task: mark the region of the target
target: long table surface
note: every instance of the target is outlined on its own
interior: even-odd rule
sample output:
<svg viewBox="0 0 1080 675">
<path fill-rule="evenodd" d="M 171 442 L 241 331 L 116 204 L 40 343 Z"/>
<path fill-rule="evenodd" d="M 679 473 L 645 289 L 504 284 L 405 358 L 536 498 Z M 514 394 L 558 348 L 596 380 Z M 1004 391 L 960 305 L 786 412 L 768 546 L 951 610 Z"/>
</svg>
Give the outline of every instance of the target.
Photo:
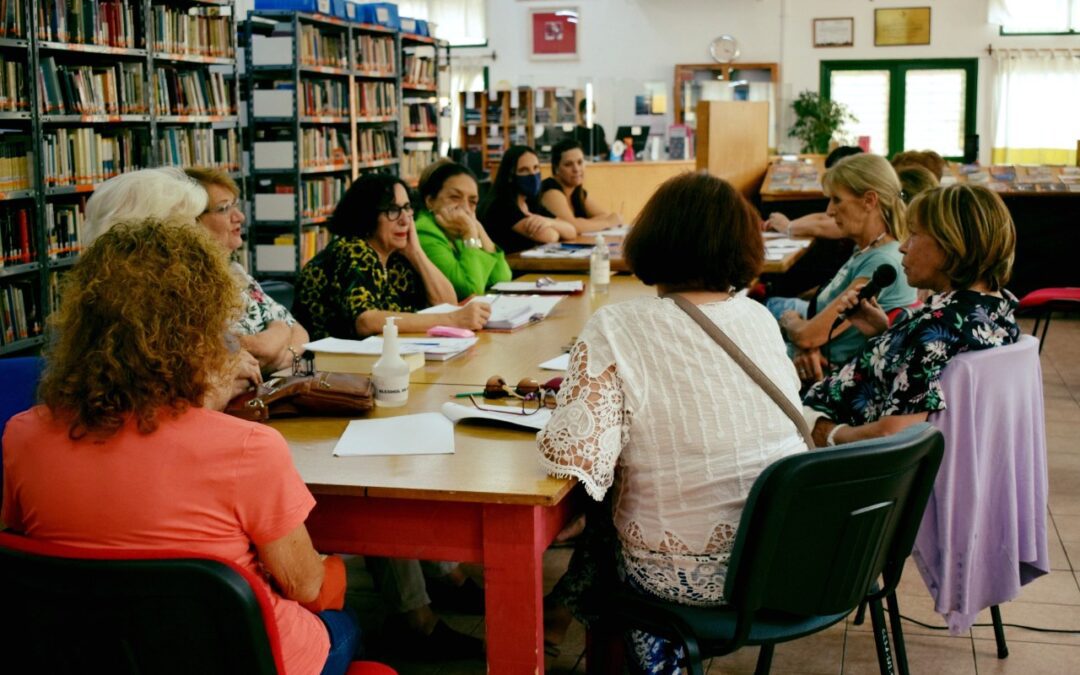
<svg viewBox="0 0 1080 675">
<path fill-rule="evenodd" d="M 479 562 L 484 565 L 488 673 L 543 673 L 543 552 L 576 510 L 581 496 L 574 480 L 548 477 L 538 463 L 534 431 L 463 421 L 454 426 L 454 454 L 357 457 L 335 457 L 331 452 L 350 420 L 335 418 L 276 419 L 270 423 L 289 442 L 297 468 L 318 501 L 306 524 L 318 550 L 404 558 Z M 631 276 L 614 277 L 608 294 L 566 296 L 546 319 L 511 333 L 480 332 L 477 346 L 449 362 L 430 362 L 412 374 L 408 405 L 398 408 L 374 408 L 369 417 L 376 419 L 438 410 L 457 393 L 475 390 L 492 374 L 503 374 L 511 383 L 524 376 L 549 377 L 558 373 L 539 370 L 538 363 L 558 354 L 572 342 L 589 316 L 601 305 L 655 292 Z"/>
<path fill-rule="evenodd" d="M 556 257 L 523 257 L 520 252 L 506 255 L 507 262 L 514 273 L 541 272 L 566 273 L 588 273 L 590 265 L 589 257 L 560 258 Z M 762 274 L 781 274 L 789 270 L 807 249 L 803 248 L 789 251 L 781 259 L 775 260 L 765 259 L 762 270 Z M 614 237 L 605 235 L 605 240 L 609 242 L 610 258 L 610 268 L 612 272 L 626 272 L 630 270 L 622 254 L 622 236 Z M 593 244 L 596 236 L 585 235 L 569 243 L 578 244 Z"/>
</svg>

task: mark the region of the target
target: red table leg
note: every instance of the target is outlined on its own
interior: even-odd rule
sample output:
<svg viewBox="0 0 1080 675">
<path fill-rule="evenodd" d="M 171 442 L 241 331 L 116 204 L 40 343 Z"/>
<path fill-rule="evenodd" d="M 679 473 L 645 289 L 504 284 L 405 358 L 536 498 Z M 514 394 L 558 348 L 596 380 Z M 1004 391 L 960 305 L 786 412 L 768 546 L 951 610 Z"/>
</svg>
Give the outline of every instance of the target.
<svg viewBox="0 0 1080 675">
<path fill-rule="evenodd" d="M 486 600 L 486 620 L 488 672 L 500 675 L 509 674 L 544 673 L 544 658 L 542 635 L 542 555 L 546 544 L 542 508 L 533 506 L 485 505 L 483 535 Z"/>
</svg>

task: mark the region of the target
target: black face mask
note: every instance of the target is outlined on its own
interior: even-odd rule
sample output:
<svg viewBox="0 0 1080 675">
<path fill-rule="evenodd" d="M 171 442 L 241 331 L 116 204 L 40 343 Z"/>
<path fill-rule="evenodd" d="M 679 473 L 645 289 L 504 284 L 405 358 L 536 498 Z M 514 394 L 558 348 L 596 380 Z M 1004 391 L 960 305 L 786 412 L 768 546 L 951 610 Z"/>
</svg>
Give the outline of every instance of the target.
<svg viewBox="0 0 1080 675">
<path fill-rule="evenodd" d="M 540 192 L 541 181 L 539 173 L 525 175 L 518 175 L 515 177 L 518 190 L 528 198 L 535 198 Z"/>
</svg>

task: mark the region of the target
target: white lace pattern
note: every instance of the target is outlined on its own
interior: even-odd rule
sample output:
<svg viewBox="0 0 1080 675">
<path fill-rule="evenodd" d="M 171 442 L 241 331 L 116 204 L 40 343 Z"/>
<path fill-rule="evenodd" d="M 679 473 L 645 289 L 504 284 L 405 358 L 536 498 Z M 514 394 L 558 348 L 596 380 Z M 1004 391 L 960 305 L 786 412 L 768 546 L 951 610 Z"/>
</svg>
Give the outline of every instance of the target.
<svg viewBox="0 0 1080 675">
<path fill-rule="evenodd" d="M 571 354 L 570 365 L 552 419 L 538 437 L 542 465 L 552 474 L 577 478 L 592 498 L 600 500 L 613 488 L 614 521 L 619 534 L 627 574 L 644 589 L 683 604 L 707 605 L 722 603 L 726 568 L 745 497 L 760 470 L 780 457 L 806 449 L 793 424 L 772 400 L 687 316 L 670 301 L 650 297 L 604 307 L 589 320 Z M 755 301 L 739 298 L 700 306 L 797 405 L 798 380 L 774 319 Z"/>
</svg>

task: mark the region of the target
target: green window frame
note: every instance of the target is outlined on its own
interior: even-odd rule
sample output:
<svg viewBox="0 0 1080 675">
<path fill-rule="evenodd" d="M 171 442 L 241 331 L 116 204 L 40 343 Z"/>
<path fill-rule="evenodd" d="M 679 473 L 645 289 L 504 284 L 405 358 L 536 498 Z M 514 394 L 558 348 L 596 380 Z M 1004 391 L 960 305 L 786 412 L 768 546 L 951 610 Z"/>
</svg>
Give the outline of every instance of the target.
<svg viewBox="0 0 1080 675">
<path fill-rule="evenodd" d="M 831 89 L 831 73 L 838 71 L 869 70 L 886 71 L 890 72 L 889 115 L 889 157 L 906 149 L 904 145 L 904 115 L 906 100 L 906 73 L 910 70 L 930 70 L 934 69 L 951 70 L 961 69 L 965 71 L 965 88 L 964 133 L 965 137 L 976 133 L 976 111 L 978 84 L 978 59 L 957 59 L 860 60 L 840 60 L 820 61 L 820 91 L 823 98 L 830 99 Z M 948 160 L 960 161 L 963 157 L 949 155 Z"/>
</svg>

